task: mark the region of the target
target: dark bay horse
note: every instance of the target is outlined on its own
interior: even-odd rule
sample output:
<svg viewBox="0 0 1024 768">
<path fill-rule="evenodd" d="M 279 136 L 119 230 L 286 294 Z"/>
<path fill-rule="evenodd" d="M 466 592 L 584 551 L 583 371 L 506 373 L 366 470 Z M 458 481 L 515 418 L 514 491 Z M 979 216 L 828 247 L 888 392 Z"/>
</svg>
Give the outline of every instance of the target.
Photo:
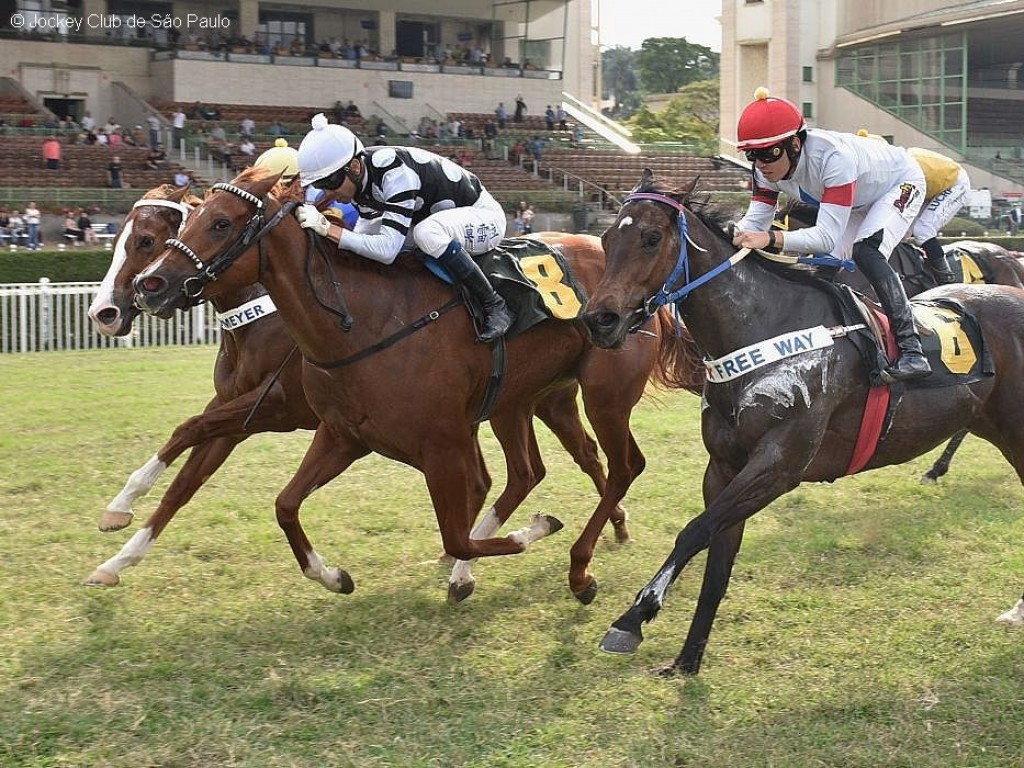
<svg viewBox="0 0 1024 768">
<path fill-rule="evenodd" d="M 996 284 L 1024 288 L 1024 265 L 1015 253 L 996 244 L 969 240 L 961 240 L 942 246 L 952 269 L 963 277 L 962 282 L 968 284 Z M 938 284 L 923 252 L 910 242 L 905 241 L 896 246 L 888 261 L 902 282 L 907 296 L 911 298 L 933 288 Z M 779 211 L 773 226 L 782 229 L 798 229 L 813 226 L 816 222 L 819 207 L 800 201 L 791 200 Z M 953 457 L 968 434 L 965 429 L 951 437 L 946 447 L 930 469 L 922 477 L 922 482 L 935 482 L 947 473 Z M 836 270 L 832 280 L 844 284 L 865 295 L 875 298 L 873 289 L 861 271 Z"/>
<path fill-rule="evenodd" d="M 410 259 L 385 267 L 306 236 L 289 212 L 302 193 L 296 186 L 283 201 L 269 194 L 275 179 L 249 169 L 228 185 L 215 185 L 176 241 L 134 280 L 139 302 L 147 312 L 166 317 L 198 295 L 195 280 L 203 281 L 202 297 L 212 300 L 260 282 L 265 285 L 302 355 L 305 394 L 321 422 L 297 474 L 276 500 L 277 518 L 304 573 L 340 591 L 352 591 L 351 577 L 340 568 L 327 566 L 311 545 L 298 519 L 302 500 L 372 451 L 418 468 L 424 473 L 447 553 L 461 560 L 517 553 L 552 531 L 552 520 L 542 515 L 526 528 L 503 537 L 494 536 L 503 520 L 489 515 L 474 529 L 470 529 L 487 492 L 478 479 L 483 471 L 474 420 L 493 370 L 491 350 L 475 342 L 469 316 L 453 309 L 452 290 Z M 657 317 L 646 335 L 616 352 L 595 351 L 581 322 L 543 322 L 507 343 L 507 373 L 489 422 L 507 457 L 535 454 L 529 418 L 547 394 L 580 383 L 585 410 L 609 465 L 599 505 L 571 550 L 569 581 L 573 594 L 584 603 L 592 601 L 598 585 L 588 569 L 599 533 L 645 462 L 629 428 L 629 417 L 658 361 L 670 359 L 676 336 Z M 599 241 L 593 237 L 549 234 L 548 241 L 560 246 L 580 283 L 589 290 L 605 264 Z M 453 581 L 449 596 L 466 586 Z"/>
<path fill-rule="evenodd" d="M 190 447 L 192 452 L 143 526 L 118 553 L 94 570 L 84 583 L 111 587 L 119 583 L 121 570 L 140 561 L 175 514 L 220 467 L 238 444 L 254 434 L 316 428 L 319 423 L 302 390 L 301 359 L 281 317 L 274 312 L 250 312 L 259 322 L 241 324 L 227 321 L 214 371 L 215 395 L 202 413 L 183 422 L 174 431 L 169 441 L 142 467 L 133 473 L 121 493 L 109 504 L 100 521 L 100 530 L 111 531 L 126 527 L 133 519 L 132 502 L 151 489 L 163 471 Z M 101 332 L 112 337 L 127 335 L 138 312 L 131 280 L 161 253 L 166 240 L 177 235 L 188 215 L 202 200 L 186 195 L 186 189 L 167 185 L 151 190 L 138 201 L 126 219 L 116 245 L 112 264 L 90 309 L 90 316 Z M 582 426 L 576 398 L 576 383 L 551 390 L 537 405 L 536 416 L 547 425 L 601 493 L 607 481 L 596 444 Z M 508 456 L 508 483 L 488 514 L 505 521 L 546 474 L 531 424 L 526 424 L 526 453 Z M 264 306 L 266 290 L 249 286 L 213 299 L 216 310 L 227 319 L 255 298 L 259 307 Z M 610 513 L 617 541 L 629 540 L 624 510 L 617 504 Z M 651 372 L 660 383 L 667 383 L 660 364 Z"/>
<path fill-rule="evenodd" d="M 843 321 L 831 296 L 813 282 L 797 281 L 776 264 L 734 247 L 714 214 L 695 204 L 692 188 L 686 192 L 663 192 L 646 170 L 638 187 L 627 197 L 615 221 L 602 237 L 608 264 L 603 278 L 591 295 L 584 317 L 597 345 L 614 349 L 647 314 L 672 301 L 699 346 L 714 360 L 748 354 L 738 376 L 705 386 L 701 433 L 710 458 L 703 479 L 704 510 L 680 530 L 670 555 L 626 612 L 616 619 L 602 641 L 602 650 L 631 654 L 642 641 L 642 625 L 656 618 L 670 586 L 695 554 L 708 548 L 704 579 L 689 632 L 679 655 L 663 672 L 697 673 L 718 606 L 724 596 L 747 519 L 805 481 L 834 481 L 848 472 L 869 387 L 868 365 L 842 327 Z M 995 444 L 1024 482 L 1024 406 L 1020 398 L 1020 383 L 1024 378 L 1024 291 L 1012 287 L 951 285 L 928 294 L 957 301 L 979 320 L 995 373 L 968 383 L 939 388 L 911 385 L 903 393 L 889 429 L 862 469 L 872 469 L 905 462 L 930 450 L 963 428 Z M 768 341 L 819 332 L 820 342 L 789 346 L 807 352 L 777 359 L 744 350 L 764 350 Z M 998 620 L 1024 627 L 1024 597 Z"/>
</svg>

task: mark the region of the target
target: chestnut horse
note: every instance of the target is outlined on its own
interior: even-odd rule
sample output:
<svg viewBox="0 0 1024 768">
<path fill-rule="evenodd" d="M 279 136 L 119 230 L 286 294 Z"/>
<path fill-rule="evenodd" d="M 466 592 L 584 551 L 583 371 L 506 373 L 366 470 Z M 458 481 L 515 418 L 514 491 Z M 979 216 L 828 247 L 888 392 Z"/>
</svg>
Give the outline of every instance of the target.
<svg viewBox="0 0 1024 768">
<path fill-rule="evenodd" d="M 957 263 L 965 284 L 981 283 L 1007 285 L 1024 289 L 1024 265 L 1013 252 L 993 243 L 960 240 L 943 247 L 951 266 L 957 271 L 953 261 Z M 899 277 L 908 297 L 913 297 L 933 288 L 938 284 L 923 252 L 907 240 L 898 245 L 888 260 Z M 816 223 L 819 207 L 800 201 L 790 201 L 777 215 L 773 227 L 781 229 L 799 229 L 812 226 Z M 944 450 L 932 466 L 922 477 L 922 483 L 935 482 L 947 473 L 953 457 L 968 434 L 965 429 L 952 436 Z M 841 269 L 834 273 L 834 281 L 844 284 L 865 295 L 875 298 L 873 289 L 861 272 Z"/>
<path fill-rule="evenodd" d="M 504 537 L 493 537 L 508 513 L 494 509 L 471 531 L 485 494 L 475 417 L 492 372 L 491 350 L 475 342 L 467 314 L 450 312 L 452 290 L 409 259 L 385 268 L 312 237 L 307 247 L 306 234 L 270 192 L 276 178 L 249 169 L 229 185 L 216 185 L 169 249 L 135 279 L 138 300 L 146 311 L 166 317 L 196 297 L 182 292 L 197 279 L 194 262 L 207 255 L 219 278 L 203 287 L 202 296 L 212 301 L 260 282 L 266 286 L 301 353 L 306 395 L 322 422 L 296 476 L 277 499 L 277 515 L 303 573 L 337 591 L 351 591 L 352 581 L 342 569 L 326 566 L 307 538 L 298 520 L 302 500 L 371 450 L 409 464 L 425 473 L 446 552 L 461 559 L 517 553 L 552 530 L 552 519 L 540 516 L 530 527 Z M 608 476 L 600 490 L 602 500 L 571 551 L 569 582 L 573 594 L 585 604 L 593 599 L 598 585 L 588 569 L 600 530 L 645 464 L 629 428 L 629 416 L 650 376 L 675 387 L 689 382 L 674 372 L 685 371 L 685 340 L 677 337 L 663 314 L 626 349 L 612 353 L 593 350 L 581 322 L 546 321 L 508 342 L 508 372 L 489 421 L 509 460 L 509 472 L 535 472 L 539 462 L 530 417 L 553 394 L 582 388 L 585 409 L 608 461 Z M 546 233 L 544 240 L 560 247 L 583 286 L 593 286 L 604 262 L 597 238 Z M 424 325 L 425 329 L 393 346 L 365 353 L 403 329 Z M 573 396 L 550 410 L 553 418 L 578 417 Z M 460 600 L 473 583 L 453 575 L 448 595 Z M 273 223 L 253 238 L 253 221 Z M 531 458 L 522 469 L 511 463 L 515 456 Z M 293 206 L 301 193 L 296 185 L 286 205 Z M 318 270 L 311 265 L 317 253 L 327 262 Z"/>
<path fill-rule="evenodd" d="M 122 570 L 141 561 L 170 520 L 220 467 L 237 445 L 253 434 L 315 428 L 319 423 L 301 388 L 301 360 L 280 316 L 273 312 L 249 311 L 259 322 L 231 322 L 232 312 L 256 297 L 261 308 L 265 291 L 248 287 L 238 292 L 216 298 L 214 305 L 226 324 L 214 372 L 215 396 L 202 413 L 187 420 L 175 429 L 169 441 L 143 466 L 133 472 L 126 485 L 105 510 L 98 526 L 104 531 L 120 530 L 132 522 L 132 502 L 149 491 L 165 469 L 189 448 L 194 449 L 143 526 L 117 554 L 96 568 L 84 583 L 97 586 L 118 585 Z M 165 241 L 178 233 L 189 213 L 202 200 L 186 195 L 187 189 L 165 185 L 149 191 L 134 206 L 121 229 L 111 266 L 88 312 L 101 333 L 110 336 L 127 336 L 138 312 L 131 280 L 161 252 Z M 538 404 L 536 415 L 547 425 L 602 493 L 607 479 L 594 441 L 581 424 L 574 383 L 551 391 Z M 508 456 L 508 482 L 489 514 L 505 521 L 546 474 L 531 424 L 527 426 L 527 454 Z M 610 514 L 618 542 L 629 539 L 624 510 L 617 505 Z"/>
<path fill-rule="evenodd" d="M 602 238 L 607 260 L 606 272 L 591 296 L 584 317 L 597 345 L 613 349 L 624 342 L 629 331 L 660 306 L 673 302 L 699 347 L 717 362 L 726 355 L 737 376 L 705 385 L 701 433 L 710 458 L 703 479 L 704 510 L 680 530 L 670 555 L 628 610 L 615 620 L 600 645 L 611 653 L 633 653 L 643 640 L 641 626 L 656 617 L 673 582 L 697 552 L 708 549 L 704 578 L 690 630 L 679 655 L 663 672 L 697 673 L 718 606 L 725 593 L 747 519 L 803 482 L 833 481 L 848 473 L 869 388 L 869 367 L 849 336 L 835 303 L 820 281 L 794 280 L 790 270 L 734 247 L 723 229 L 724 220 L 695 204 L 693 192 L 662 192 L 648 169 Z M 888 428 L 863 470 L 901 464 L 930 450 L 963 428 L 996 445 L 1024 483 L 1024 408 L 1019 395 L 1024 376 L 1024 291 L 1012 287 L 951 285 L 930 292 L 929 297 L 955 300 L 979 321 L 995 373 L 945 387 L 926 387 L 917 382 L 906 385 Z M 1024 627 L 1024 597 L 998 620 Z M 818 341 L 787 346 L 793 357 L 769 343 L 797 335 Z M 943 350 L 951 359 L 964 348 Z M 745 353 L 743 365 L 733 362 Z"/>
</svg>

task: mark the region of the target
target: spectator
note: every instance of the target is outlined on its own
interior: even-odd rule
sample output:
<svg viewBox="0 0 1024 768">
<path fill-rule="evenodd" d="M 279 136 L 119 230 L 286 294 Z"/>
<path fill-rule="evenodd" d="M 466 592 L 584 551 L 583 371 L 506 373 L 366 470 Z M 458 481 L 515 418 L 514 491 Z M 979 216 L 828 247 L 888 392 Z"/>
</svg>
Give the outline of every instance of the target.
<svg viewBox="0 0 1024 768">
<path fill-rule="evenodd" d="M 232 157 L 234 149 L 231 143 L 225 140 L 212 150 L 213 157 L 221 162 L 226 169 L 232 169 Z"/>
<path fill-rule="evenodd" d="M 149 152 L 146 161 L 146 168 L 152 170 L 159 170 L 167 167 L 166 154 L 162 144 L 158 143 L 156 147 Z"/>
<path fill-rule="evenodd" d="M 120 129 L 121 126 L 112 115 L 103 127 L 103 129 L 108 136 L 112 133 Z"/>
<path fill-rule="evenodd" d="M 267 127 L 267 133 L 272 136 L 283 136 L 287 134 L 287 131 L 279 121 L 274 121 Z"/>
<path fill-rule="evenodd" d="M 573 129 L 572 140 L 572 146 L 575 148 L 579 148 L 582 146 L 584 137 L 584 131 L 582 125 L 577 123 Z"/>
<path fill-rule="evenodd" d="M 83 231 L 78 225 L 76 217 L 71 209 L 65 210 L 64 225 L 64 229 L 63 233 L 65 237 L 73 239 L 77 243 L 85 242 L 85 236 Z"/>
<path fill-rule="evenodd" d="M 9 218 L 9 229 L 12 244 L 16 244 L 25 238 L 27 238 L 27 234 L 25 221 L 19 210 L 13 209 Z"/>
<path fill-rule="evenodd" d="M 547 105 L 545 112 L 545 122 L 548 131 L 553 131 L 555 127 L 556 117 L 555 113 L 551 105 Z"/>
<path fill-rule="evenodd" d="M 88 132 L 95 132 L 96 126 L 96 120 L 91 115 L 90 111 L 86 110 L 83 115 L 80 122 L 82 129 Z"/>
<path fill-rule="evenodd" d="M 526 143 L 521 139 L 510 149 L 510 161 L 513 165 L 520 166 L 522 163 L 522 159 L 527 151 Z"/>
<path fill-rule="evenodd" d="M 567 114 L 564 108 L 560 104 L 556 112 L 556 119 L 558 123 L 558 129 L 562 131 L 568 130 L 567 123 Z"/>
<path fill-rule="evenodd" d="M 532 234 L 533 230 L 533 226 L 534 212 L 529 203 L 526 203 L 524 208 L 521 213 L 523 228 L 523 234 L 525 235 Z"/>
<path fill-rule="evenodd" d="M 350 100 L 346 107 L 346 115 L 349 120 L 353 119 L 357 119 L 361 117 L 361 112 L 357 105 L 355 105 L 354 101 Z"/>
<path fill-rule="evenodd" d="M 120 189 L 124 187 L 123 169 L 118 155 L 114 155 L 111 162 L 108 166 L 107 172 L 108 178 L 109 188 Z"/>
<path fill-rule="evenodd" d="M 497 122 L 498 128 L 502 130 L 506 128 L 508 115 L 504 102 L 500 102 L 494 112 Z"/>
<path fill-rule="evenodd" d="M 5 245 L 10 238 L 11 240 L 10 221 L 10 217 L 5 206 L 0 206 L 0 245 Z"/>
<path fill-rule="evenodd" d="M 1024 221 L 1024 215 L 1020 206 L 1016 205 L 1011 208 L 1009 214 L 1010 234 L 1014 236 L 1019 232 Z"/>
<path fill-rule="evenodd" d="M 176 187 L 192 186 L 192 179 L 189 173 L 184 169 L 179 169 L 175 174 L 173 182 Z"/>
<path fill-rule="evenodd" d="M 535 135 L 529 145 L 529 151 L 534 160 L 539 163 L 542 159 L 544 143 L 543 142 L 538 135 Z"/>
<path fill-rule="evenodd" d="M 240 122 L 239 129 L 240 135 L 244 137 L 252 137 L 255 132 L 255 123 L 251 118 L 247 117 Z"/>
<path fill-rule="evenodd" d="M 239 146 L 239 152 L 248 157 L 256 156 L 256 146 L 253 142 L 250 137 L 246 136 L 242 140 Z"/>
<path fill-rule="evenodd" d="M 59 170 L 62 156 L 62 149 L 60 141 L 55 136 L 51 135 L 43 142 L 42 151 L 46 169 L 53 170 Z"/>
<path fill-rule="evenodd" d="M 24 211 L 24 224 L 27 230 L 28 236 L 28 247 L 33 250 L 37 250 L 41 245 L 40 231 L 41 213 L 37 207 L 35 202 L 30 201 Z"/>
<path fill-rule="evenodd" d="M 93 229 L 91 220 L 88 215 L 87 211 L 83 209 L 77 209 L 78 216 L 76 222 L 77 228 L 81 231 L 83 240 L 85 244 L 94 244 L 96 240 L 96 234 Z"/>
<path fill-rule="evenodd" d="M 101 128 L 96 135 L 96 144 L 104 146 L 107 146 L 109 142 L 109 136 L 107 132 L 104 128 Z"/>
<path fill-rule="evenodd" d="M 514 212 L 514 218 L 513 227 L 515 236 L 521 236 L 524 232 L 524 224 L 522 214 L 526 207 L 526 201 L 520 201 Z"/>
<path fill-rule="evenodd" d="M 161 122 L 158 116 L 151 114 L 147 117 L 148 131 L 148 135 L 149 145 L 151 149 L 155 149 L 158 144 L 160 144 L 160 135 Z"/>
<path fill-rule="evenodd" d="M 172 120 L 174 147 L 179 148 L 184 135 L 187 118 L 185 114 L 180 107 L 176 107 L 172 115 Z"/>
<path fill-rule="evenodd" d="M 513 119 L 514 122 L 519 123 L 523 122 L 523 117 L 527 110 L 527 106 L 521 94 L 516 97 Z"/>
</svg>

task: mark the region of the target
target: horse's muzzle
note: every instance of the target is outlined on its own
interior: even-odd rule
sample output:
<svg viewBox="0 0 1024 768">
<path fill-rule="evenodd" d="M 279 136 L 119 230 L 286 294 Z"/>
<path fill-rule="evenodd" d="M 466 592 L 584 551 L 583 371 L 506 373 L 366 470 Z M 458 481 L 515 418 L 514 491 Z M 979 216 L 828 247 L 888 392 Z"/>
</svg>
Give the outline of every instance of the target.
<svg viewBox="0 0 1024 768">
<path fill-rule="evenodd" d="M 590 332 L 593 343 L 597 346 L 603 348 L 615 348 L 622 345 L 625 334 L 625 323 L 621 315 L 615 312 L 606 310 L 596 310 L 584 313 L 582 320 Z"/>
</svg>

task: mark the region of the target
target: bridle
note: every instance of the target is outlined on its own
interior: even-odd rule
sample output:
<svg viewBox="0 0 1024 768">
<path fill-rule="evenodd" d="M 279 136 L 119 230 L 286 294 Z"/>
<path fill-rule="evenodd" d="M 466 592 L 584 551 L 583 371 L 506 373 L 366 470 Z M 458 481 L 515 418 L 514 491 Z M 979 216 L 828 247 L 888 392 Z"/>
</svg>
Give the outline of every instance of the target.
<svg viewBox="0 0 1024 768">
<path fill-rule="evenodd" d="M 631 333 L 638 331 L 662 306 L 680 303 L 693 291 L 716 277 L 736 264 L 750 252 L 748 248 L 743 248 L 727 260 L 719 264 L 696 279 L 691 279 L 688 245 L 700 251 L 706 250 L 692 241 L 688 234 L 688 226 L 685 206 L 674 198 L 659 193 L 633 192 L 627 196 L 623 202 L 623 208 L 631 202 L 648 200 L 667 205 L 675 210 L 676 220 L 680 244 L 680 249 L 672 271 L 661 288 L 651 296 L 644 300 L 641 305 L 634 313 L 640 315 L 640 320 L 629 329 Z"/>
<path fill-rule="evenodd" d="M 240 235 L 219 254 L 206 263 L 186 244 L 177 238 L 168 239 L 164 244 L 169 248 L 176 249 L 190 259 L 197 269 L 197 275 L 184 279 L 181 290 L 190 306 L 198 303 L 205 287 L 216 280 L 220 275 L 233 265 L 236 260 L 256 242 L 260 247 L 260 269 L 265 262 L 265 255 L 262 242 L 267 233 L 300 203 L 292 202 L 284 203 L 279 210 L 270 220 L 266 222 L 266 201 L 241 188 L 229 183 L 217 183 L 211 187 L 210 192 L 223 191 L 230 193 L 255 206 L 255 212 L 246 223 Z"/>
</svg>

